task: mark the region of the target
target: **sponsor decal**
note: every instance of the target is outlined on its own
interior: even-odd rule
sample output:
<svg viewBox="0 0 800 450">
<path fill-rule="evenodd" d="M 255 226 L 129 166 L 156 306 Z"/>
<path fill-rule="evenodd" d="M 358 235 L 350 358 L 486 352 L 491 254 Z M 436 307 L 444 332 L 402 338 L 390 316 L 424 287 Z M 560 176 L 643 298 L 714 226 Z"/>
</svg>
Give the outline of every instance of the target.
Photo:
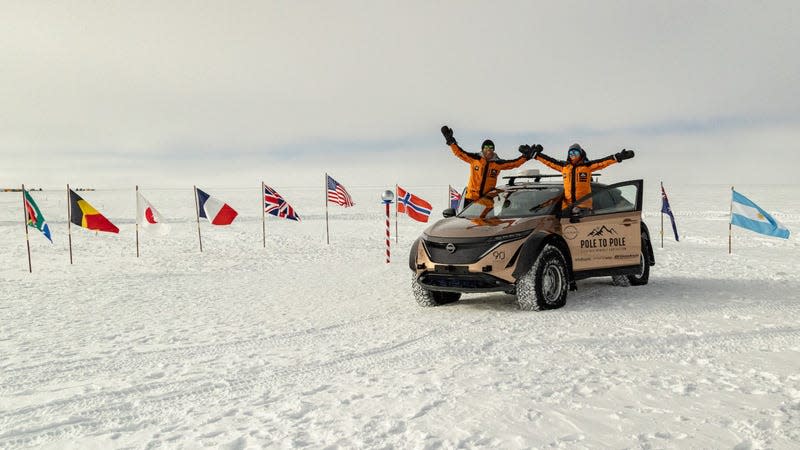
<svg viewBox="0 0 800 450">
<path fill-rule="evenodd" d="M 571 240 L 578 236 L 578 231 L 576 227 L 571 225 L 566 227 L 565 227 L 563 231 L 563 234 L 565 238 Z"/>
<path fill-rule="evenodd" d="M 579 173 L 579 181 L 584 182 L 586 182 L 588 178 L 588 174 L 586 173 Z"/>
<path fill-rule="evenodd" d="M 613 228 L 609 228 L 604 225 L 602 226 L 594 229 L 587 235 L 590 236 L 595 236 L 612 235 L 616 235 L 617 233 Z"/>
</svg>

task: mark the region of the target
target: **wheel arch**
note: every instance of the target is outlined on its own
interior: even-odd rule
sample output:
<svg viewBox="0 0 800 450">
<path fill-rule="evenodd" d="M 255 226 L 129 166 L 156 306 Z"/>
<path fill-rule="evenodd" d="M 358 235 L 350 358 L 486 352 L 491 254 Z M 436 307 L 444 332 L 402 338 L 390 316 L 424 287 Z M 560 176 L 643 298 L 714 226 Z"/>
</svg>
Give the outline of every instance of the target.
<svg viewBox="0 0 800 450">
<path fill-rule="evenodd" d="M 515 279 L 519 279 L 523 275 L 530 270 L 539 254 L 546 244 L 550 244 L 556 246 L 562 253 L 566 261 L 569 280 L 573 279 L 572 261 L 568 246 L 560 235 L 539 231 L 533 234 L 521 247 L 516 266 L 512 274 Z"/>
<path fill-rule="evenodd" d="M 643 253 L 648 256 L 649 262 L 650 267 L 655 265 L 655 260 L 653 246 L 648 227 L 644 221 L 641 221 L 641 231 L 642 239 L 646 241 L 647 245 L 647 250 Z"/>
<path fill-rule="evenodd" d="M 418 247 L 420 244 L 421 238 L 417 238 L 412 244 L 410 249 L 409 258 L 409 267 L 412 271 L 416 272 L 416 268 L 417 262 L 416 260 L 418 252 Z"/>
</svg>

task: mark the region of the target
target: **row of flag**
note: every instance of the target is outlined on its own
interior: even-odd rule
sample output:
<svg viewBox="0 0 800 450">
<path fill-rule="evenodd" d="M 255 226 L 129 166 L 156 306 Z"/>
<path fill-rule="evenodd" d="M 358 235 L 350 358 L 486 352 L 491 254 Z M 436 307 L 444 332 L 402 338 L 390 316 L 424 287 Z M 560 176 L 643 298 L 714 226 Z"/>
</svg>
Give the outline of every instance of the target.
<svg viewBox="0 0 800 450">
<path fill-rule="evenodd" d="M 790 237 L 790 232 L 786 226 L 742 194 L 738 192 L 732 187 L 731 189 L 732 193 L 729 224 L 738 226 L 757 233 L 764 235 L 786 239 Z M 680 241 L 675 220 L 663 183 L 661 183 L 661 197 L 662 201 L 661 214 L 669 217 L 674 235 L 676 241 Z M 662 221 L 662 248 L 663 246 L 663 219 Z M 730 232 L 729 234 L 729 252 L 730 250 Z"/>
<path fill-rule="evenodd" d="M 98 232 L 119 233 L 119 228 L 76 192 L 67 186 L 69 224 Z M 205 219 L 214 226 L 230 225 L 238 215 L 237 211 L 227 203 L 194 186 L 196 204 L 199 246 L 202 252 L 202 238 L 199 225 L 200 219 Z M 159 211 L 139 190 L 137 185 L 136 189 L 137 207 L 136 228 L 137 256 L 139 256 L 139 229 L 163 235 L 168 233 L 170 228 Z M 274 189 L 262 182 L 263 204 L 262 214 L 300 222 L 300 214 Z M 427 222 L 432 210 L 431 204 L 397 185 L 398 204 L 397 210 L 420 222 Z M 41 211 L 31 195 L 22 185 L 26 230 L 26 237 L 28 227 L 37 229 L 52 243 L 51 231 Z M 326 173 L 326 234 L 328 230 L 327 221 L 327 205 L 331 203 L 345 207 L 353 207 L 355 203 L 346 188 Z M 29 271 L 30 267 L 30 248 L 28 243 Z M 70 260 L 72 263 L 72 251 L 70 238 Z M 266 234 L 264 225 L 264 245 L 266 247 Z"/>
<path fill-rule="evenodd" d="M 730 224 L 762 234 L 787 239 L 790 234 L 788 228 L 753 202 L 732 188 Z M 120 229 L 77 193 L 68 187 L 69 202 L 68 207 L 69 223 L 87 229 L 101 232 L 118 233 Z M 197 210 L 198 230 L 201 217 L 213 225 L 222 226 L 231 224 L 239 214 L 229 204 L 194 186 Z M 414 221 L 427 222 L 432 212 L 432 204 L 396 184 L 396 213 L 405 214 Z M 165 224 L 161 214 L 139 191 L 137 186 L 137 256 L 138 252 L 138 228 L 161 234 L 169 233 L 169 225 Z M 300 222 L 300 215 L 276 190 L 262 183 L 263 197 L 263 214 Z M 23 186 L 23 202 L 26 224 L 30 227 L 38 230 L 52 243 L 52 237 L 50 229 L 41 211 L 31 195 Z M 327 228 L 327 206 L 329 202 L 345 207 L 351 207 L 355 205 L 347 189 L 326 173 L 326 232 Z M 669 217 L 675 240 L 680 241 L 675 218 L 666 192 L 661 182 L 661 214 Z M 447 186 L 450 208 L 457 209 L 463 195 L 451 186 Z M 202 240 L 199 234 L 200 246 L 202 252 Z M 663 248 L 663 223 L 662 219 L 662 244 Z"/>
</svg>

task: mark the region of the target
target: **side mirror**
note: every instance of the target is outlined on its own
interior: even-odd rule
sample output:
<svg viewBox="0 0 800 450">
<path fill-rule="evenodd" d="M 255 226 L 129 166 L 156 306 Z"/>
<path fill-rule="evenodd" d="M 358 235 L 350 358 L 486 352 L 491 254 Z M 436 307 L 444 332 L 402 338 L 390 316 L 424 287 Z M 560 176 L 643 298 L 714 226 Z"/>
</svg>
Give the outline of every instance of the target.
<svg viewBox="0 0 800 450">
<path fill-rule="evenodd" d="M 584 216 L 583 211 L 583 210 L 577 207 L 575 207 L 570 211 L 569 215 L 570 219 L 570 223 L 579 223 L 581 218 Z"/>
<path fill-rule="evenodd" d="M 451 208 L 446 208 L 448 209 L 443 210 L 443 217 L 448 218 L 448 217 L 452 217 L 456 215 L 456 213 L 455 209 Z"/>
</svg>

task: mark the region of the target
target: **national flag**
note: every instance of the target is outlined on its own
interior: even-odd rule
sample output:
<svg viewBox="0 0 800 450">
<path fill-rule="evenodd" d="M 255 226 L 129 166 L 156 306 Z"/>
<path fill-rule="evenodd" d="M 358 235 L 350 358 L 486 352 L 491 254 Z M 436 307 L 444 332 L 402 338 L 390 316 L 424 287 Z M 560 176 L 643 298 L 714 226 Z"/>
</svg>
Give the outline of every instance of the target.
<svg viewBox="0 0 800 450">
<path fill-rule="evenodd" d="M 24 189 L 24 202 L 25 206 L 26 222 L 28 226 L 35 228 L 41 232 L 52 243 L 51 233 L 50 232 L 49 227 L 39 209 L 37 205 L 28 191 Z"/>
<path fill-rule="evenodd" d="M 397 207 L 399 213 L 405 213 L 414 220 L 421 222 L 427 222 L 431 213 L 432 205 L 428 202 L 398 186 L 397 189 Z"/>
<path fill-rule="evenodd" d="M 765 235 L 788 239 L 790 234 L 789 229 L 753 202 L 733 189 L 732 194 L 731 214 L 730 223 Z"/>
<path fill-rule="evenodd" d="M 207 219 L 212 225 L 230 225 L 238 214 L 232 207 L 218 199 L 211 196 L 198 188 L 195 188 L 197 196 L 198 204 L 199 217 Z"/>
<path fill-rule="evenodd" d="M 289 220 L 300 221 L 300 217 L 278 192 L 266 185 L 264 185 L 264 209 L 266 213 L 277 217 L 284 218 Z"/>
<path fill-rule="evenodd" d="M 114 233 L 118 233 L 119 229 L 89 203 L 71 189 L 69 190 L 70 208 L 70 213 L 71 223 L 81 227 L 96 231 L 100 231 Z"/>
<path fill-rule="evenodd" d="M 669 216 L 674 234 L 675 240 L 679 242 L 679 236 L 677 231 L 676 224 L 673 213 L 670 206 L 667 195 L 665 191 L 662 182 L 661 187 L 661 193 L 662 201 L 661 212 Z"/>
<path fill-rule="evenodd" d="M 327 200 L 333 203 L 346 207 L 354 206 L 352 198 L 345 188 L 330 176 L 326 174 L 327 178 Z"/>
<path fill-rule="evenodd" d="M 145 199 L 141 193 L 137 189 L 137 222 L 142 229 L 155 232 L 159 234 L 167 234 L 170 229 L 169 225 L 164 222 L 161 215 L 149 201 Z"/>
<path fill-rule="evenodd" d="M 450 207 L 453 209 L 457 209 L 459 203 L 461 199 L 461 194 L 451 186 L 449 186 L 449 193 Z"/>
</svg>

